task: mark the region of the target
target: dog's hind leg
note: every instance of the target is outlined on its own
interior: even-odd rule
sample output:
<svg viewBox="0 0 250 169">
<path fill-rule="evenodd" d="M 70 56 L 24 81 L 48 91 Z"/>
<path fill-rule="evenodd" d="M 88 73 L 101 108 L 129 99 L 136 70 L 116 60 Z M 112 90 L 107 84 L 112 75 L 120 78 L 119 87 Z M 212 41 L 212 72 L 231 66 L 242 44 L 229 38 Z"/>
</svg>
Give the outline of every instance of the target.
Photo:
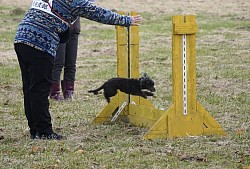
<svg viewBox="0 0 250 169">
<path fill-rule="evenodd" d="M 118 91 L 114 90 L 108 88 L 104 88 L 104 96 L 109 104 L 110 100 L 110 97 L 112 97 L 116 95 L 118 93 L 116 92 Z"/>
<path fill-rule="evenodd" d="M 110 102 L 110 97 L 105 96 L 105 100 L 106 99 L 109 104 Z"/>
</svg>

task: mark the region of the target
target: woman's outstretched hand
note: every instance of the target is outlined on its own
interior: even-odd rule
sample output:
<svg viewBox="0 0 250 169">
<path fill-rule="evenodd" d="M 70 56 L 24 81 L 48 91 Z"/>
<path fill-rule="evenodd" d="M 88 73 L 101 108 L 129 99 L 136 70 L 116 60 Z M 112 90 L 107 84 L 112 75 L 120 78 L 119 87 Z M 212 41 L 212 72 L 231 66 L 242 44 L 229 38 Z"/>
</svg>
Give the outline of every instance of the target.
<svg viewBox="0 0 250 169">
<path fill-rule="evenodd" d="M 131 22 L 131 26 L 139 26 L 140 22 L 141 24 L 142 19 L 140 15 L 136 15 L 138 16 L 131 16 L 132 21 Z"/>
</svg>

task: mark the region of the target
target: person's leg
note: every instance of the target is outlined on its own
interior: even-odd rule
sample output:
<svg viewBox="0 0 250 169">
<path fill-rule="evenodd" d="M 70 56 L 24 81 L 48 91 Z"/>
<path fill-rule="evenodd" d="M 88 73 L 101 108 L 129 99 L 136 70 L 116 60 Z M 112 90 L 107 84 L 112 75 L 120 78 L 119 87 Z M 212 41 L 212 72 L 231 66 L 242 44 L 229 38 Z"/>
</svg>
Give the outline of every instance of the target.
<svg viewBox="0 0 250 169">
<path fill-rule="evenodd" d="M 57 54 L 55 60 L 54 67 L 52 71 L 52 84 L 50 90 L 50 98 L 56 100 L 62 100 L 62 97 L 60 95 L 60 78 L 62 70 L 62 69 L 64 66 L 65 60 L 66 44 L 64 43 L 65 44 L 60 44 L 57 50 Z"/>
<path fill-rule="evenodd" d="M 69 42 L 67 43 L 66 48 L 65 58 L 64 71 L 64 80 L 67 81 L 73 82 L 75 81 L 76 67 L 77 54 L 78 46 L 78 34 L 71 34 L 71 37 Z"/>
<path fill-rule="evenodd" d="M 29 96 L 31 107 L 32 116 L 36 123 L 36 128 L 38 132 L 42 134 L 45 133 L 53 133 L 51 121 L 51 118 L 49 110 L 49 103 L 48 98 L 51 84 L 52 74 L 52 70 L 54 62 L 54 58 L 46 53 L 25 45 L 24 44 L 22 48 L 23 52 L 23 59 L 29 62 L 29 69 L 28 67 L 29 73 L 30 84 L 29 89 Z"/>
<path fill-rule="evenodd" d="M 52 70 L 54 62 L 54 58 L 48 54 L 26 45 L 20 44 L 17 50 L 17 53 L 28 66 L 27 66 L 29 81 L 28 94 L 27 96 L 29 101 L 30 107 L 30 113 L 35 124 L 37 133 L 37 138 L 46 139 L 54 139 L 58 140 L 66 138 L 53 132 L 50 113 L 49 110 L 49 102 L 48 98 L 52 79 Z"/>
<path fill-rule="evenodd" d="M 36 125 L 34 120 L 32 116 L 31 109 L 30 99 L 29 94 L 30 81 L 29 74 L 29 63 L 28 61 L 23 59 L 24 56 L 23 55 L 24 50 L 26 50 L 26 48 L 22 48 L 23 45 L 21 44 L 15 44 L 15 50 L 18 58 L 19 64 L 21 70 L 22 80 L 24 99 L 24 109 L 26 117 L 28 121 L 28 125 L 30 129 L 30 132 L 31 136 L 30 136 L 32 139 L 35 138 L 36 132 Z"/>
<path fill-rule="evenodd" d="M 57 50 L 56 56 L 53 69 L 52 72 L 52 82 L 58 82 L 59 84 L 60 80 L 61 73 L 65 63 L 66 45 L 66 43 L 61 43 L 63 44 L 60 44 Z"/>
<path fill-rule="evenodd" d="M 30 58 L 32 58 L 30 62 L 29 74 L 30 78 L 30 87 L 29 91 L 30 91 L 31 110 L 36 123 L 36 127 L 38 134 L 39 132 L 38 137 L 42 139 L 53 139 L 60 140 L 66 138 L 62 136 L 55 133 L 54 132 L 52 128 L 51 118 L 49 110 L 49 102 L 48 97 L 50 92 L 50 88 L 52 83 L 52 71 L 54 63 L 54 58 L 50 55 L 44 52 L 32 48 L 26 56 Z"/>
<path fill-rule="evenodd" d="M 32 112 L 36 113 L 35 114 L 35 119 L 37 123 L 37 129 L 39 133 L 44 134 L 42 133 L 48 134 L 53 132 L 52 127 L 51 121 L 51 117 L 49 111 L 49 102 L 48 98 L 50 90 L 53 63 L 53 59 L 52 57 L 48 55 L 44 55 L 44 53 L 40 51 L 38 55 L 37 53 L 37 57 L 32 60 L 30 67 L 30 77 L 31 81 L 30 88 L 30 96 L 32 108 Z"/>
<path fill-rule="evenodd" d="M 63 89 L 64 87 L 63 92 L 64 98 L 72 98 L 74 90 L 74 85 L 76 70 L 77 48 L 78 50 L 78 34 L 71 34 L 71 38 L 69 42 L 67 44 L 66 48 L 64 72 L 64 77 L 62 83 Z"/>
</svg>

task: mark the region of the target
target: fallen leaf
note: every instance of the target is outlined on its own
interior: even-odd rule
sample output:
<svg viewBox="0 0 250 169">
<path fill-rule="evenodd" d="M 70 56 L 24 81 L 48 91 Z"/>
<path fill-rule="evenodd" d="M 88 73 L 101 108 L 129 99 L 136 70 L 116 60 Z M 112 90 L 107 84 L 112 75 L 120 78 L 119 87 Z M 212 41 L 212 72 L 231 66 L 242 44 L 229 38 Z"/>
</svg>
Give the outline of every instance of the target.
<svg viewBox="0 0 250 169">
<path fill-rule="evenodd" d="M 241 168 L 246 169 L 250 169 L 250 166 L 244 166 Z"/>
<path fill-rule="evenodd" d="M 40 151 L 41 151 L 41 147 L 39 146 L 32 146 L 32 150 L 31 151 L 32 153 L 36 153 Z"/>
<path fill-rule="evenodd" d="M 77 150 L 76 153 L 80 154 L 84 154 L 86 152 L 84 150 L 80 149 L 81 150 Z"/>
<path fill-rule="evenodd" d="M 244 129 L 240 129 L 236 131 L 237 136 L 238 135 L 242 135 L 244 131 Z"/>
</svg>

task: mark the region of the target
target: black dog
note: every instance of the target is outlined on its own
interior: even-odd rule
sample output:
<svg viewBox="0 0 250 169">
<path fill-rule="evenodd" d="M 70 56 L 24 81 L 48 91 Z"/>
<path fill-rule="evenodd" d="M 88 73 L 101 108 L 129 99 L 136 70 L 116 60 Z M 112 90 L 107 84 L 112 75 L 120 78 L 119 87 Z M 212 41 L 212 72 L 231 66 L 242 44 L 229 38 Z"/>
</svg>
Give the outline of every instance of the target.
<svg viewBox="0 0 250 169">
<path fill-rule="evenodd" d="M 90 93 L 94 93 L 94 95 L 97 95 L 100 90 L 104 89 L 104 95 L 108 103 L 109 101 L 110 103 L 110 97 L 116 96 L 118 88 L 121 92 L 122 92 L 133 95 L 140 96 L 144 98 L 147 98 L 147 96 L 152 96 L 154 95 L 152 92 L 155 92 L 154 83 L 154 82 L 145 72 L 144 75 L 138 79 L 118 78 L 112 78 L 106 82 L 100 87 L 94 90 L 87 91 Z M 151 92 L 146 91 L 143 91 L 143 89 L 146 89 L 150 91 Z"/>
</svg>

